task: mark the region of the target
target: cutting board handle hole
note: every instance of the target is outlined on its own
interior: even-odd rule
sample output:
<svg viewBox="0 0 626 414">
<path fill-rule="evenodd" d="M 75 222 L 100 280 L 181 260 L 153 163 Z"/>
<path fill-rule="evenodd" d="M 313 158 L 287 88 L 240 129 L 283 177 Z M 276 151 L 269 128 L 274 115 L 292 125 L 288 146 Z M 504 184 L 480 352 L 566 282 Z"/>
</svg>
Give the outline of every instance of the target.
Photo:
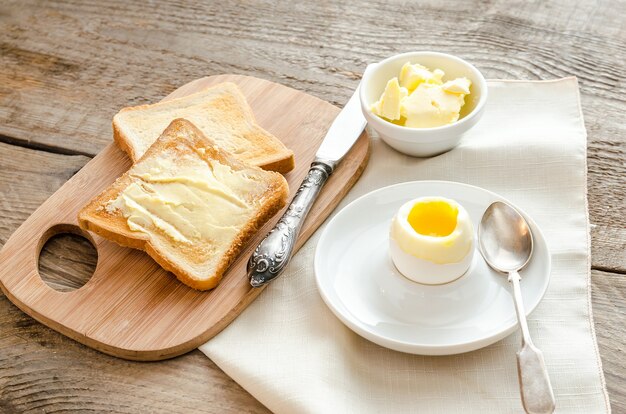
<svg viewBox="0 0 626 414">
<path fill-rule="evenodd" d="M 70 292 L 80 288 L 86 284 L 95 272 L 98 259 L 98 254 L 92 237 L 77 226 L 69 224 L 58 224 L 48 229 L 41 238 L 38 251 L 38 271 L 41 278 L 48 286 L 57 291 L 64 292 Z"/>
</svg>

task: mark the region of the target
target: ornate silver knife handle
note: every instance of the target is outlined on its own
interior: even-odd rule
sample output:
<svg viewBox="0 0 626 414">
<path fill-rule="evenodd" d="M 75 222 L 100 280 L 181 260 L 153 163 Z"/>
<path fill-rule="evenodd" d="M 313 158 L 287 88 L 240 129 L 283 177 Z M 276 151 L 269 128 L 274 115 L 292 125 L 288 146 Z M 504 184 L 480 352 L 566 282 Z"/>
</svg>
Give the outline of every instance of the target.
<svg viewBox="0 0 626 414">
<path fill-rule="evenodd" d="M 269 282 L 279 276 L 286 266 L 290 259 L 298 236 L 307 215 L 322 188 L 335 167 L 335 163 L 327 160 L 316 158 L 286 211 L 277 224 L 257 247 L 250 258 L 248 265 L 248 276 L 253 287 L 259 287 Z"/>
</svg>

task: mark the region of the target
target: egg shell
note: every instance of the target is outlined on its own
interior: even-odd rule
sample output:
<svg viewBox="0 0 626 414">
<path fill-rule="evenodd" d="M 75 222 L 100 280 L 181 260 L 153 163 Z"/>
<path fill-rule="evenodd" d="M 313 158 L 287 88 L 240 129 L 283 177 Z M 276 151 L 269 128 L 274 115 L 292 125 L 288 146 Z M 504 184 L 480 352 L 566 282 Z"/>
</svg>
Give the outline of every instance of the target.
<svg viewBox="0 0 626 414">
<path fill-rule="evenodd" d="M 462 205 L 453 200 L 442 197 L 422 197 L 407 202 L 401 206 L 391 223 L 389 248 L 391 257 L 396 267 L 404 276 L 413 281 L 425 284 L 439 284 L 448 283 L 461 277 L 469 268 L 473 261 L 475 243 L 474 236 L 474 227 L 469 215 Z M 457 212 L 457 221 L 456 226 L 450 234 L 440 237 L 433 237 L 417 233 L 408 221 L 408 217 L 414 206 L 418 203 L 428 203 L 431 202 L 444 202 L 456 208 Z"/>
</svg>

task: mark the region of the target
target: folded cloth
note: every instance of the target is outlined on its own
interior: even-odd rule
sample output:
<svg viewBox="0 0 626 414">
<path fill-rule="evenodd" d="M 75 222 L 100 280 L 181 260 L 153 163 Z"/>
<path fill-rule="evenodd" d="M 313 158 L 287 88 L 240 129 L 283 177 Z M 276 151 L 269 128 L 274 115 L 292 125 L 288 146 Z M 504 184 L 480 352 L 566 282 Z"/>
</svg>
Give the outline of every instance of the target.
<svg viewBox="0 0 626 414">
<path fill-rule="evenodd" d="M 567 78 L 553 81 L 489 81 L 489 100 L 483 118 L 454 150 L 433 158 L 421 159 L 404 156 L 373 137 L 370 162 L 361 178 L 336 211 L 354 199 L 377 188 L 401 182 L 417 180 L 447 180 L 468 183 L 493 191 L 512 201 L 531 216 L 544 232 L 552 258 L 551 282 L 545 297 L 528 319 L 533 341 L 543 352 L 556 397 L 557 412 L 590 414 L 610 411 L 593 325 L 590 302 L 590 248 L 586 193 L 586 136 L 576 78 Z M 410 355 L 386 349 L 363 339 L 343 325 L 324 304 L 314 282 L 313 257 L 323 225 L 292 260 L 284 274 L 275 280 L 227 329 L 199 348 L 230 376 L 271 410 L 278 413 L 497 413 L 522 412 L 517 376 L 516 355 L 521 339 L 518 332 L 486 348 L 465 354 L 441 357 Z"/>
</svg>

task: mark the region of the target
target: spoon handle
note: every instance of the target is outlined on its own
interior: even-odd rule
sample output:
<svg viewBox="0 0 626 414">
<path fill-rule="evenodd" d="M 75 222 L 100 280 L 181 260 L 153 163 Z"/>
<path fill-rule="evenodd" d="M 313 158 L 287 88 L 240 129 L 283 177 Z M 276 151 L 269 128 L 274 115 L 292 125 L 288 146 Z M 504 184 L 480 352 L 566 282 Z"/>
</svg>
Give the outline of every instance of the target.
<svg viewBox="0 0 626 414">
<path fill-rule="evenodd" d="M 520 277 L 518 272 L 510 272 L 508 280 L 512 283 L 515 302 L 515 306 L 518 319 L 522 332 L 522 349 L 517 353 L 518 373 L 522 403 L 526 412 L 534 414 L 548 414 L 553 412 L 555 408 L 555 399 L 545 364 L 542 352 L 533 345 L 528 328 L 522 297 L 520 286 Z"/>
</svg>

